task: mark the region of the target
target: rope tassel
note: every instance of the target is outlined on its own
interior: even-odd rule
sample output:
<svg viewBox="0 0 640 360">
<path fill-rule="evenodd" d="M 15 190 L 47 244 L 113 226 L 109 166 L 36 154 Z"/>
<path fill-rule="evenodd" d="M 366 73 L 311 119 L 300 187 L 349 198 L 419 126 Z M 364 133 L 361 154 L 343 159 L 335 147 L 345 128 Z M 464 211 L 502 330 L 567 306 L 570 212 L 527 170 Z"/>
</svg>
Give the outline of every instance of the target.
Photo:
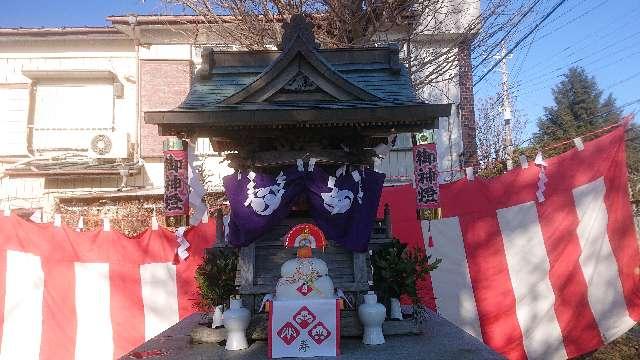
<svg viewBox="0 0 640 360">
<path fill-rule="evenodd" d="M 434 247 L 434 243 L 433 238 L 431 232 L 431 221 L 429 221 L 428 226 L 428 235 L 429 233 L 428 242 L 428 246 L 429 248 L 433 248 Z"/>
</svg>

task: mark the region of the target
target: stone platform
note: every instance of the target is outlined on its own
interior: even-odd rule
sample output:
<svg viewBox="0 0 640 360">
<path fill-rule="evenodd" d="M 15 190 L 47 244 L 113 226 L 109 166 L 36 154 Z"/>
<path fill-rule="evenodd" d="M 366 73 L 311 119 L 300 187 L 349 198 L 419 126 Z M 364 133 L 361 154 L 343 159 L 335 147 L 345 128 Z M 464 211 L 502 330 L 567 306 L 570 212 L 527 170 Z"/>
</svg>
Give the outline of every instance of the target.
<svg viewBox="0 0 640 360">
<path fill-rule="evenodd" d="M 360 338 L 341 337 L 341 356 L 337 358 L 330 358 L 320 357 L 315 359 L 365 360 L 388 359 L 408 360 L 439 359 L 501 359 L 502 357 L 475 338 L 436 314 L 430 313 L 423 325 L 423 333 L 419 335 L 386 336 L 387 341 L 384 345 L 368 346 L 362 344 Z M 159 335 L 143 344 L 120 359 L 128 360 L 135 359 L 164 360 L 190 360 L 211 359 L 248 360 L 267 359 L 267 343 L 263 341 L 254 341 L 248 349 L 239 351 L 226 351 L 223 346 L 215 344 L 191 344 L 190 334 L 193 328 L 197 327 L 201 319 L 201 314 L 196 313 L 188 317 Z"/>
</svg>

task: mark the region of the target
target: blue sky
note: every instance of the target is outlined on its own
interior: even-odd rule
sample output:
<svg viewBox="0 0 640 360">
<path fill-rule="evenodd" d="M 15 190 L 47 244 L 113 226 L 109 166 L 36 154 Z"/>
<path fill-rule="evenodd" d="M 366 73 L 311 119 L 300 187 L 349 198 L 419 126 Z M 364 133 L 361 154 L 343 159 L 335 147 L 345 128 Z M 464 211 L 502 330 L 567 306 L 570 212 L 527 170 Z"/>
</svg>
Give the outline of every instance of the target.
<svg viewBox="0 0 640 360">
<path fill-rule="evenodd" d="M 621 105 L 640 98 L 640 0 L 567 0 L 565 4 L 527 41 L 520 46 L 509 61 L 511 73 L 511 84 L 517 107 L 528 117 L 527 134 L 535 130 L 535 121 L 543 112 L 543 107 L 552 104 L 551 88 L 560 80 L 560 76 L 572 65 L 581 65 L 594 76 L 605 93 L 611 92 Z M 142 1 L 138 0 L 70 0 L 61 1 L 41 0 L 7 0 L 2 6 L 3 10 L 0 14 L 0 27 L 14 27 L 103 26 L 108 25 L 104 18 L 109 15 L 135 13 L 168 13 L 168 9 L 157 0 Z M 478 101 L 497 92 L 500 88 L 498 72 L 493 72 L 476 87 L 476 97 Z M 556 2 L 549 0 L 538 11 L 540 16 Z M 625 108 L 625 112 L 640 111 L 640 103 Z M 482 75 L 484 69 L 478 67 L 476 75 Z M 521 33 L 515 36 L 512 43 L 520 37 Z"/>
<path fill-rule="evenodd" d="M 71 26 L 105 26 L 109 25 L 105 18 L 110 15 L 120 15 L 132 13 L 142 14 L 157 13 L 166 13 L 166 7 L 157 0 L 146 1 L 136 0 L 3 0 L 2 11 L 0 15 L 0 27 L 48 27 Z"/>
<path fill-rule="evenodd" d="M 581 65 L 593 76 L 606 94 L 613 93 L 619 106 L 640 98 L 640 0 L 569 0 L 530 38 L 520 46 L 508 62 L 511 75 L 510 82 L 516 105 L 528 118 L 527 135 L 534 131 L 536 119 L 542 115 L 544 106 L 553 105 L 551 90 L 561 79 L 561 75 L 572 65 Z M 500 74 L 496 70 L 475 88 L 476 101 L 496 93 L 500 88 Z M 623 109 L 627 113 L 640 110 L 640 102 Z M 547 5 L 541 12 L 549 8 L 556 1 L 546 1 Z M 484 73 L 483 69 L 477 69 L 479 75 Z M 512 44 L 521 36 L 516 36 Z"/>
</svg>

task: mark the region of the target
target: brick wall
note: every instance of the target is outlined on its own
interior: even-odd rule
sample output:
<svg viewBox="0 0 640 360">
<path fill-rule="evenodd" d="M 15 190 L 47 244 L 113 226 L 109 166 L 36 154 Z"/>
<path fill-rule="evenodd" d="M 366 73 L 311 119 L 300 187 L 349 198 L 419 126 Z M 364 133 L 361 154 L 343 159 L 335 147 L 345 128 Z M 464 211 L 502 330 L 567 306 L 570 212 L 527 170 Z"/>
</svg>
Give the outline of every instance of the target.
<svg viewBox="0 0 640 360">
<path fill-rule="evenodd" d="M 476 123 L 475 120 L 472 67 L 471 63 L 470 42 L 462 42 L 458 47 L 459 83 L 460 98 L 459 99 L 459 116 L 461 128 L 463 147 L 462 161 L 464 167 L 473 166 L 477 165 Z"/>
<path fill-rule="evenodd" d="M 187 95 L 191 86 L 192 74 L 192 62 L 188 60 L 140 60 L 140 106 L 142 112 L 149 111 L 170 110 L 180 105 Z M 162 156 L 162 142 L 164 138 L 158 135 L 158 130 L 156 125 L 146 124 L 143 117 L 141 128 L 141 148 L 143 157 L 151 157 Z"/>
</svg>

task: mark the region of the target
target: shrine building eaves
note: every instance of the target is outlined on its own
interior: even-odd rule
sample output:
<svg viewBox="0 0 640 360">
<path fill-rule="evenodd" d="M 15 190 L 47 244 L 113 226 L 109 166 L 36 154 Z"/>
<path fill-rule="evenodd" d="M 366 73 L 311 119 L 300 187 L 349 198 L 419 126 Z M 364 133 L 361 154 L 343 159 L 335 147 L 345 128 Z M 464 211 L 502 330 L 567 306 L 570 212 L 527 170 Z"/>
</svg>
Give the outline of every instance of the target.
<svg viewBox="0 0 640 360">
<path fill-rule="evenodd" d="M 438 117 L 450 116 L 451 104 L 428 104 L 419 100 L 412 86 L 410 76 L 399 58 L 399 50 L 396 46 L 336 49 L 318 49 L 309 26 L 302 17 L 294 16 L 286 27 L 280 51 L 219 51 L 209 48 L 203 49 L 203 66 L 198 72 L 196 80 L 184 102 L 175 110 L 144 113 L 147 123 L 159 125 L 161 134 L 173 134 L 187 129 L 191 133 L 204 126 L 216 128 L 299 126 L 366 126 L 374 124 L 378 126 L 396 127 L 403 124 L 417 129 L 432 128 Z"/>
</svg>

